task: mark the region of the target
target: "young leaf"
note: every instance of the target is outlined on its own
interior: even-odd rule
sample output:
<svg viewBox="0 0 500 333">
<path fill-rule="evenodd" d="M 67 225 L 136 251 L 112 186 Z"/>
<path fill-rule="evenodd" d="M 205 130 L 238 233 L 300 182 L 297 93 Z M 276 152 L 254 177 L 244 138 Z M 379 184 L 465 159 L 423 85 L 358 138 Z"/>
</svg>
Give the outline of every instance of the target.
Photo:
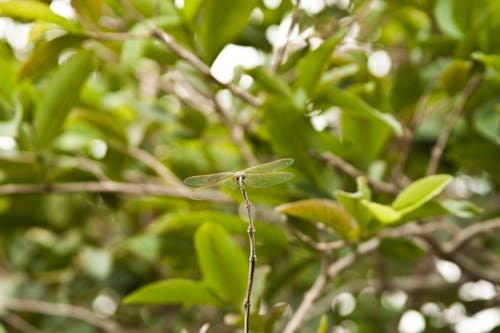
<svg viewBox="0 0 500 333">
<path fill-rule="evenodd" d="M 135 291 L 127 296 L 123 301 L 127 304 L 139 303 L 158 304 L 182 304 L 186 306 L 198 305 L 202 305 L 206 304 L 211 305 L 220 305 L 220 303 L 217 299 L 211 292 L 205 283 L 186 279 L 170 279 L 149 284 Z"/>
<path fill-rule="evenodd" d="M 327 333 L 328 325 L 328 317 L 325 315 L 324 314 L 321 318 L 320 323 L 316 332 L 317 333 Z"/>
<path fill-rule="evenodd" d="M 56 24 L 65 29 L 73 32 L 77 30 L 76 25 L 72 22 L 63 17 L 56 14 L 51 10 L 48 4 L 40 1 L 33 1 L 29 0 L 23 1 L 14 0 L 12 1 L 6 1 L 0 2 L 0 16 L 6 16 L 19 19 L 34 20 L 38 20 Z"/>
<path fill-rule="evenodd" d="M 399 194 L 393 202 L 391 206 L 402 214 L 405 214 L 414 210 L 430 200 L 440 194 L 452 179 L 450 175 L 443 174 L 441 175 L 435 175 L 426 177 L 418 180 L 412 183 Z"/>
<path fill-rule="evenodd" d="M 79 95 L 80 90 L 93 68 L 92 63 L 92 53 L 87 51 L 82 51 L 71 57 L 65 64 L 58 68 L 54 74 L 46 84 L 43 94 L 43 98 L 40 106 L 35 115 L 34 122 L 37 136 L 39 141 L 38 144 L 42 147 L 47 147 L 58 134 L 70 110 L 77 100 Z"/>
<path fill-rule="evenodd" d="M 401 213 L 393 209 L 392 207 L 374 202 L 364 200 L 362 203 L 364 206 L 368 208 L 375 218 L 384 224 L 391 224 L 398 221 L 401 217 Z"/>
<path fill-rule="evenodd" d="M 286 204 L 279 206 L 277 209 L 286 214 L 308 220 L 314 222 L 318 222 L 322 223 L 336 231 L 343 239 L 352 240 L 356 240 L 359 235 L 359 227 L 354 222 L 351 217 L 342 206 L 330 200 L 324 199 L 307 199 Z"/>
<path fill-rule="evenodd" d="M 200 267 L 203 274 L 203 279 L 206 283 L 209 289 L 213 291 L 218 297 L 235 308 L 240 308 L 245 293 L 247 280 L 247 261 L 243 252 L 236 241 L 233 240 L 224 228 L 216 224 L 210 223 L 204 223 L 197 231 L 195 235 L 195 246 Z"/>
</svg>

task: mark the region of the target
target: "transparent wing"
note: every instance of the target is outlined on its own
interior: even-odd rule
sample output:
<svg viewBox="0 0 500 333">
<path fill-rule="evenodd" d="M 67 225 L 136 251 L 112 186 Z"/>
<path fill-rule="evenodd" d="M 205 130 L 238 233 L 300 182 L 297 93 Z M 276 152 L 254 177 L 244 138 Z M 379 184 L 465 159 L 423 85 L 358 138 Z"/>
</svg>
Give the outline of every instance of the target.
<svg viewBox="0 0 500 333">
<path fill-rule="evenodd" d="M 281 159 L 271 162 L 250 167 L 244 170 L 245 173 L 263 173 L 274 172 L 285 168 L 291 165 L 294 161 L 292 158 L 283 158 L 285 159 Z"/>
<path fill-rule="evenodd" d="M 269 187 L 283 183 L 288 181 L 293 178 L 293 174 L 289 172 L 277 172 L 273 173 L 261 173 L 263 174 L 257 173 L 247 174 L 245 180 L 245 184 L 251 187 L 260 188 L 264 188 Z"/>
<path fill-rule="evenodd" d="M 194 187 L 207 186 L 209 186 L 218 182 L 224 180 L 231 178 L 234 174 L 233 172 L 221 172 L 223 173 L 219 173 L 204 175 L 193 176 L 185 179 L 184 182 L 186 185 Z"/>
<path fill-rule="evenodd" d="M 224 185 L 229 182 L 233 183 L 233 187 L 236 187 L 236 182 L 232 181 L 233 177 L 226 177 L 214 182 L 204 186 L 199 187 L 193 190 L 191 194 L 191 198 L 195 200 L 207 200 L 211 199 L 214 195 L 215 190 L 220 186 Z"/>
</svg>

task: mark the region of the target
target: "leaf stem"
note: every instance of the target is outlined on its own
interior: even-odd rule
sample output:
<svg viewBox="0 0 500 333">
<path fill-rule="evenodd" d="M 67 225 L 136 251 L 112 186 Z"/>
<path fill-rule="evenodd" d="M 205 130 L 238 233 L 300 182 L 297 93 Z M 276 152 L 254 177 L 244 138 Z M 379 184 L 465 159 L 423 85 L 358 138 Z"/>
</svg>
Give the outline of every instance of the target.
<svg viewBox="0 0 500 333">
<path fill-rule="evenodd" d="M 244 199 L 245 205 L 247 211 L 249 222 L 248 229 L 247 229 L 249 240 L 250 253 L 249 258 L 249 267 L 247 288 L 245 297 L 244 302 L 244 333 L 249 333 L 250 323 L 251 294 L 253 285 L 255 266 L 256 259 L 255 242 L 255 228 L 253 222 L 251 207 L 252 207 L 245 189 L 244 181 L 245 175 L 235 175 L 237 181 Z"/>
</svg>

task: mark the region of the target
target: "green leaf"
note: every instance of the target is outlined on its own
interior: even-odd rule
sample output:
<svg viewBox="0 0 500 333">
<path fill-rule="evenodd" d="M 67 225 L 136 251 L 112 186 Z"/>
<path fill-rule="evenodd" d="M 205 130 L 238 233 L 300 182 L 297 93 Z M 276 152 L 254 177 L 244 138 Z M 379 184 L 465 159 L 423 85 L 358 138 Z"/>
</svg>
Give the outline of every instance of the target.
<svg viewBox="0 0 500 333">
<path fill-rule="evenodd" d="M 225 213 L 209 210 L 205 211 L 182 212 L 174 214 L 169 213 L 162 216 L 152 222 L 148 227 L 148 231 L 157 234 L 166 234 L 178 231 L 185 230 L 188 232 L 193 231 L 203 224 L 208 222 L 215 223 L 221 226 L 226 230 L 232 233 L 236 233 L 243 236 L 247 235 L 247 222 L 238 216 Z M 288 241 L 282 229 L 272 225 L 258 221 L 254 221 L 255 227 L 259 234 L 259 240 L 264 244 L 269 244 L 275 247 L 278 246 L 284 248 L 288 245 Z"/>
<path fill-rule="evenodd" d="M 377 122 L 385 126 L 398 136 L 402 134 L 402 126 L 391 114 L 383 113 L 367 103 L 360 97 L 350 92 L 341 90 L 332 86 L 326 85 L 319 89 L 318 94 L 312 98 L 321 103 L 325 103 L 330 106 L 335 105 L 341 108 L 343 112 L 351 116 L 362 118 Z"/>
<path fill-rule="evenodd" d="M 478 214 L 482 213 L 483 210 L 472 203 L 468 201 L 464 200 L 447 200 L 439 203 L 448 210 L 448 212 L 458 217 L 467 219 L 468 218 L 472 218 Z"/>
<path fill-rule="evenodd" d="M 416 181 L 411 184 L 400 193 L 392 203 L 392 208 L 393 208 L 403 214 L 410 212 L 421 206 L 435 197 L 442 192 L 452 179 L 450 175 L 443 174 L 441 175 L 434 175 L 423 178 Z"/>
<path fill-rule="evenodd" d="M 500 99 L 494 99 L 487 102 L 476 111 L 473 116 L 473 122 L 474 126 L 481 135 L 490 140 L 494 143 L 500 146 Z"/>
<path fill-rule="evenodd" d="M 497 72 L 497 74 L 500 74 L 500 55 L 492 54 L 485 54 L 481 52 L 474 52 L 471 56 L 472 59 L 482 62 L 483 64 Z"/>
<path fill-rule="evenodd" d="M 362 177 L 358 177 L 356 180 L 357 184 L 357 192 L 352 193 L 341 191 L 336 191 L 335 196 L 338 201 L 358 223 L 361 229 L 362 234 L 366 231 L 369 222 L 372 218 L 372 212 L 361 202 L 371 199 L 371 193 L 368 187 L 366 179 Z"/>
<path fill-rule="evenodd" d="M 340 35 L 330 39 L 321 44 L 317 49 L 308 52 L 305 57 L 301 59 L 298 65 L 298 81 L 303 89 L 309 94 L 310 94 L 321 79 L 322 74 L 328 65 L 328 61 L 338 43 L 344 38 L 344 34 L 340 34 Z"/>
<path fill-rule="evenodd" d="M 203 279 L 209 288 L 221 299 L 237 309 L 241 307 L 242 301 L 246 290 L 247 278 L 247 260 L 243 252 L 236 241 L 233 240 L 224 228 L 216 224 L 210 223 L 204 223 L 197 231 L 195 235 L 195 246 L 200 267 L 203 275 Z"/>
<path fill-rule="evenodd" d="M 386 237 L 381 240 L 379 247 L 382 254 L 386 255 L 398 260 L 408 261 L 411 260 L 417 260 L 425 255 L 426 250 L 409 239 L 392 237 Z"/>
<path fill-rule="evenodd" d="M 199 10 L 204 14 L 201 16 L 199 24 L 195 25 L 198 29 L 200 41 L 205 54 L 205 60 L 211 64 L 223 47 L 237 37 L 247 23 L 249 17 L 258 0 L 214 0 L 205 2 L 203 7 Z"/>
<path fill-rule="evenodd" d="M 276 95 L 287 99 L 291 103 L 293 100 L 293 94 L 289 86 L 277 76 L 272 75 L 265 69 L 261 66 L 250 69 L 246 72 L 254 78 L 256 83 L 260 85 L 267 93 L 271 93 Z"/>
<path fill-rule="evenodd" d="M 82 51 L 73 56 L 57 69 L 44 88 L 41 104 L 35 115 L 34 123 L 38 140 L 38 144 L 42 147 L 47 147 L 58 134 L 69 112 L 78 99 L 80 90 L 93 68 L 92 63 L 93 57 L 91 52 L 86 51 Z"/>
<path fill-rule="evenodd" d="M 434 8 L 434 12 L 438 25 L 443 32 L 449 36 L 458 39 L 463 38 L 467 29 L 470 24 L 471 16 L 473 12 L 471 6 L 474 6 L 474 2 L 466 0 L 437 0 Z"/>
<path fill-rule="evenodd" d="M 362 201 L 363 205 L 368 208 L 375 218 L 384 224 L 391 224 L 398 221 L 401 217 L 401 213 L 393 209 L 392 207 L 374 202 L 368 201 Z"/>
<path fill-rule="evenodd" d="M 352 220 L 350 216 L 342 206 L 330 200 L 324 199 L 307 199 L 285 204 L 277 207 L 278 210 L 288 215 L 305 219 L 314 223 L 318 222 L 322 223 L 336 231 L 343 239 L 352 240 L 356 240 L 359 235 L 359 228 Z"/>
<path fill-rule="evenodd" d="M 27 0 L 25 1 L 14 0 L 12 1 L 8 1 L 0 2 L 0 16 L 6 16 L 18 19 L 33 20 L 38 20 L 56 24 L 68 31 L 75 32 L 77 29 L 76 25 L 72 22 L 63 17 L 58 15 L 51 11 L 49 5 L 43 2 Z"/>
<path fill-rule="evenodd" d="M 447 93 L 451 96 L 462 91 L 466 84 L 471 72 L 472 67 L 472 63 L 468 61 L 457 59 L 452 62 L 445 70 L 441 75 L 440 78 L 441 83 Z"/>
<path fill-rule="evenodd" d="M 123 301 L 127 304 L 139 303 L 156 304 L 182 304 L 186 306 L 199 305 L 220 305 L 220 303 L 217 299 L 211 292 L 205 283 L 201 282 L 184 279 L 169 279 L 147 285 L 135 291 L 127 296 Z"/>
<path fill-rule="evenodd" d="M 27 78 L 37 77 L 39 75 L 57 66 L 60 53 L 65 49 L 69 47 L 76 46 L 84 40 L 83 37 L 71 35 L 64 35 L 38 44 L 32 52 L 29 58 L 23 62 L 18 73 L 18 80 L 20 81 Z"/>
<path fill-rule="evenodd" d="M 316 333 L 327 333 L 328 325 L 328 318 L 326 315 L 322 315 L 320 322 L 320 323 L 317 330 L 316 329 Z"/>
</svg>

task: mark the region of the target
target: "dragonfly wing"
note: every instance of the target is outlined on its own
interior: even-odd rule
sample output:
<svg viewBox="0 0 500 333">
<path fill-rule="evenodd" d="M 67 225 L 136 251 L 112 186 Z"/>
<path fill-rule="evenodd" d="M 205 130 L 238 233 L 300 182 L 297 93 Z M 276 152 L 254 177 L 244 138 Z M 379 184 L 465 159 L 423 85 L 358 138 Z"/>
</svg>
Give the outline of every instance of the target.
<svg viewBox="0 0 500 333">
<path fill-rule="evenodd" d="M 294 161 L 292 158 L 283 158 L 285 159 L 281 159 L 271 162 L 250 167 L 244 170 L 245 173 L 263 173 L 274 172 L 285 168 L 291 165 Z"/>
<path fill-rule="evenodd" d="M 275 172 L 273 173 L 254 173 L 246 175 L 245 182 L 248 186 L 258 188 L 264 188 L 269 187 L 283 183 L 288 181 L 293 178 L 293 174 L 289 172 Z"/>
<path fill-rule="evenodd" d="M 223 173 L 219 173 L 204 175 L 199 175 L 190 177 L 185 179 L 184 182 L 186 185 L 194 187 L 209 186 L 218 182 L 222 180 L 224 180 L 228 179 L 232 177 L 234 173 L 232 172 L 221 172 Z"/>
<path fill-rule="evenodd" d="M 191 194 L 191 198 L 197 200 L 208 200 L 212 198 L 215 190 L 216 190 L 216 188 L 222 185 L 227 183 L 228 181 L 232 179 L 232 177 L 227 177 L 221 179 L 217 181 L 204 186 L 199 187 L 193 190 Z"/>
</svg>

